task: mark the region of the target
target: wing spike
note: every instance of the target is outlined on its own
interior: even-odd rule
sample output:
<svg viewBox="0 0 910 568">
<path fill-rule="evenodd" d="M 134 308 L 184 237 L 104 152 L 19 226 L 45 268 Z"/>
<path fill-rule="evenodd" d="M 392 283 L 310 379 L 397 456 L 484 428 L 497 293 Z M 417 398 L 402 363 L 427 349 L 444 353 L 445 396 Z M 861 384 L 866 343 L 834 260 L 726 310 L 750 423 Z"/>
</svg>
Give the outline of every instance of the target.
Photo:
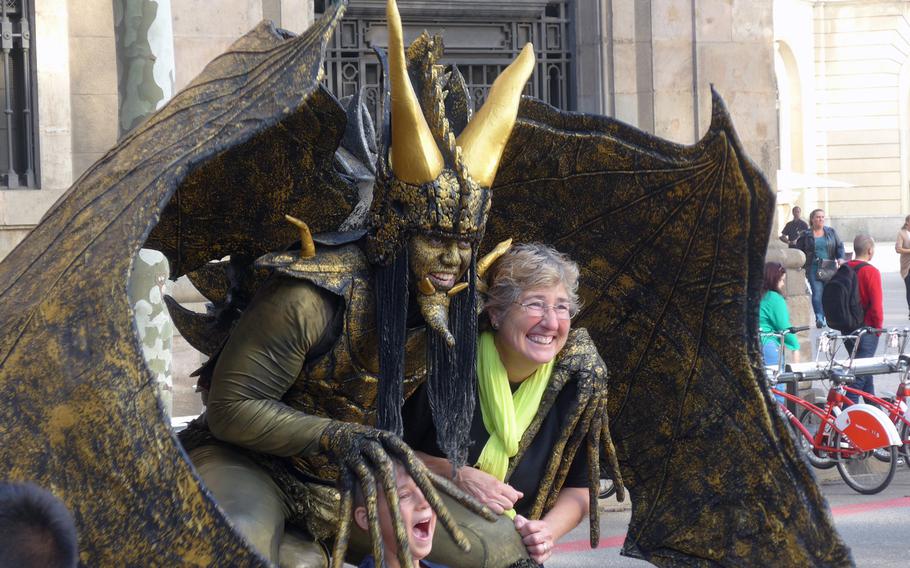
<svg viewBox="0 0 910 568">
<path fill-rule="evenodd" d="M 180 333 L 192 347 L 208 356 L 212 356 L 221 346 L 228 336 L 227 330 L 218 331 L 216 326 L 217 318 L 213 315 L 197 313 L 182 306 L 172 296 L 163 296 L 170 316 Z"/>
</svg>

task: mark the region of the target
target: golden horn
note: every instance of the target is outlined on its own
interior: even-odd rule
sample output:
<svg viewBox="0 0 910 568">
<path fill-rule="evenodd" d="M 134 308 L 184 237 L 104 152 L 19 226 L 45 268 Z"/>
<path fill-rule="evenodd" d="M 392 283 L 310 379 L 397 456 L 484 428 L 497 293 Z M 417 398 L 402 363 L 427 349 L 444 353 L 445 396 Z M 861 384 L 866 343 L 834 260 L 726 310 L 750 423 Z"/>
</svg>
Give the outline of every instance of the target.
<svg viewBox="0 0 910 568">
<path fill-rule="evenodd" d="M 510 238 L 497 244 L 492 251 L 491 251 L 478 261 L 476 269 L 478 278 L 482 278 L 491 265 L 511 247 L 512 239 Z"/>
<path fill-rule="evenodd" d="M 285 219 L 299 229 L 301 243 L 300 258 L 305 259 L 314 257 L 316 254 L 315 245 L 311 235 L 311 233 L 306 223 L 290 215 L 285 215 Z"/>
<path fill-rule="evenodd" d="M 473 179 L 482 187 L 490 187 L 494 180 L 504 150 L 516 120 L 521 93 L 534 68 L 536 60 L 532 44 L 527 43 L 513 63 L 508 66 L 497 78 L 492 86 L 486 101 L 455 141 L 461 149 L 465 166 Z"/>
<path fill-rule="evenodd" d="M 402 25 L 397 5 L 395 0 L 387 0 L 387 10 L 389 41 L 389 65 L 391 96 L 391 129 L 392 145 L 390 157 L 394 174 L 397 178 L 410 184 L 418 185 L 435 180 L 444 168 L 444 161 L 423 114 L 407 72 L 404 50 Z"/>
<path fill-rule="evenodd" d="M 436 290 L 432 283 L 428 277 L 424 277 L 418 284 L 418 289 L 422 294 L 427 295 L 432 295 L 436 293 Z"/>
<path fill-rule="evenodd" d="M 447 293 L 448 297 L 453 297 L 465 289 L 470 285 L 466 282 L 461 282 L 454 285 Z"/>
</svg>

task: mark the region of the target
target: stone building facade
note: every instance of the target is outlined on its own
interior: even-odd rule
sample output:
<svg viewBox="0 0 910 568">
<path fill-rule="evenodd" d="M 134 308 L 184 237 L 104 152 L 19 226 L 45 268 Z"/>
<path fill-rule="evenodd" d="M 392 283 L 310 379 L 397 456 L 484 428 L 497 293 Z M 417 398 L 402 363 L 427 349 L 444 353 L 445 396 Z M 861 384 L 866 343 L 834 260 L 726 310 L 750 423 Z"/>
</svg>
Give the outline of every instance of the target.
<svg viewBox="0 0 910 568">
<path fill-rule="evenodd" d="M 779 214 L 786 216 L 790 205 L 799 204 L 806 213 L 817 207 L 825 209 L 830 222 L 847 241 L 859 232 L 869 232 L 878 240 L 893 241 L 905 215 L 910 213 L 910 36 L 910 2 L 890 0 L 775 0 L 773 8 L 775 45 L 775 65 L 780 95 L 780 137 Z"/>
<path fill-rule="evenodd" d="M 564 76 L 554 78 L 567 89 L 559 106 L 573 110 L 607 114 L 684 145 L 698 140 L 710 121 L 710 84 L 724 97 L 749 154 L 771 179 L 779 164 L 771 0 L 500 0 L 492 3 L 470 0 L 442 2 L 399 0 L 406 26 L 452 34 L 453 60 L 459 55 L 459 42 L 473 34 L 489 38 L 489 23 L 534 20 L 543 25 L 554 23 L 546 18 L 562 18 L 565 27 L 556 31 L 566 62 Z M 304 30 L 324 4 L 322 0 L 43 0 L 29 3 L 32 18 L 38 176 L 32 189 L 0 189 L 0 259 L 8 253 L 84 170 L 112 147 L 132 115 L 123 118 L 122 111 L 135 114 L 148 104 L 156 105 L 188 83 L 208 61 L 265 17 L 294 32 Z M 135 51 L 131 18 L 147 18 L 152 9 L 158 20 L 144 23 L 151 38 L 145 54 Z M 350 19 L 380 17 L 385 0 L 350 0 Z M 130 89 L 118 75 L 118 65 L 122 76 L 151 78 L 151 88 Z M 126 96 L 139 96 L 140 102 L 124 102 Z M 149 102 L 148 97 L 158 95 L 162 100 Z"/>
</svg>

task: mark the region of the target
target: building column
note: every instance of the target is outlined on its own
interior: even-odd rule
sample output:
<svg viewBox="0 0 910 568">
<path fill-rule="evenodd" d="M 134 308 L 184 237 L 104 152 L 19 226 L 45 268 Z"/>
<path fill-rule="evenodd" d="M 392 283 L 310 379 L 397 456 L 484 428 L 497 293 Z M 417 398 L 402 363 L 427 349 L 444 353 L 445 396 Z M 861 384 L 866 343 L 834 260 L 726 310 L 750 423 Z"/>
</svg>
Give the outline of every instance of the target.
<svg viewBox="0 0 910 568">
<path fill-rule="evenodd" d="M 156 111 L 174 95 L 175 75 L 174 48 L 171 18 L 170 0 L 113 0 L 117 62 L 118 88 L 118 130 L 120 138 Z"/>
</svg>

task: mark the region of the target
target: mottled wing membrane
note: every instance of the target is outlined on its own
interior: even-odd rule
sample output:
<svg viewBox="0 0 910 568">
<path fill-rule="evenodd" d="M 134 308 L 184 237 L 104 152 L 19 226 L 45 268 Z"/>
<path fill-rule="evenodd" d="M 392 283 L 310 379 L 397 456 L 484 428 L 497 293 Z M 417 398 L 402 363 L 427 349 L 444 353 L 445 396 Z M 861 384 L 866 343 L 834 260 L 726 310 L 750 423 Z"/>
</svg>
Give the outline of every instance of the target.
<svg viewBox="0 0 910 568">
<path fill-rule="evenodd" d="M 296 111 L 276 125 L 258 134 L 252 139 L 219 154 L 190 173 L 162 213 L 161 220 L 152 232 L 146 246 L 163 251 L 170 261 L 172 275 L 176 277 L 203 266 L 206 262 L 230 255 L 252 261 L 265 253 L 281 249 L 298 239 L 298 230 L 284 219 L 286 213 L 306 221 L 313 233 L 335 230 L 351 212 L 358 199 L 356 186 L 340 179 L 333 166 L 334 155 L 345 129 L 346 119 L 344 111 L 331 94 L 321 84 Z"/>
<path fill-rule="evenodd" d="M 51 489 L 74 511 L 78 526 L 81 561 L 88 566 L 258 566 L 266 564 L 230 527 L 196 477 L 159 407 L 151 376 L 141 356 L 126 289 L 131 263 L 185 176 L 229 148 L 243 144 L 292 115 L 314 93 L 326 43 L 343 8 L 335 6 L 302 37 L 286 40 L 267 24 L 261 24 L 205 69 L 201 76 L 82 175 L 23 242 L 0 265 L 0 479 L 31 480 Z M 177 262 L 182 266 L 189 253 L 179 252 Z"/>
<path fill-rule="evenodd" d="M 506 239 L 545 242 L 568 254 L 581 265 L 580 293 L 585 305 L 573 325 L 587 328 L 610 370 L 609 417 L 623 476 L 632 497 L 633 513 L 624 552 L 661 565 L 750 565 L 835 566 L 851 564 L 849 552 L 835 532 L 826 505 L 812 477 L 774 413 L 758 367 L 757 310 L 761 275 L 773 211 L 773 197 L 767 183 L 744 155 L 722 102 L 715 96 L 711 130 L 694 146 L 675 145 L 608 118 L 560 112 L 538 101 L 524 100 L 493 189 L 493 204 L 485 244 Z"/>
</svg>

